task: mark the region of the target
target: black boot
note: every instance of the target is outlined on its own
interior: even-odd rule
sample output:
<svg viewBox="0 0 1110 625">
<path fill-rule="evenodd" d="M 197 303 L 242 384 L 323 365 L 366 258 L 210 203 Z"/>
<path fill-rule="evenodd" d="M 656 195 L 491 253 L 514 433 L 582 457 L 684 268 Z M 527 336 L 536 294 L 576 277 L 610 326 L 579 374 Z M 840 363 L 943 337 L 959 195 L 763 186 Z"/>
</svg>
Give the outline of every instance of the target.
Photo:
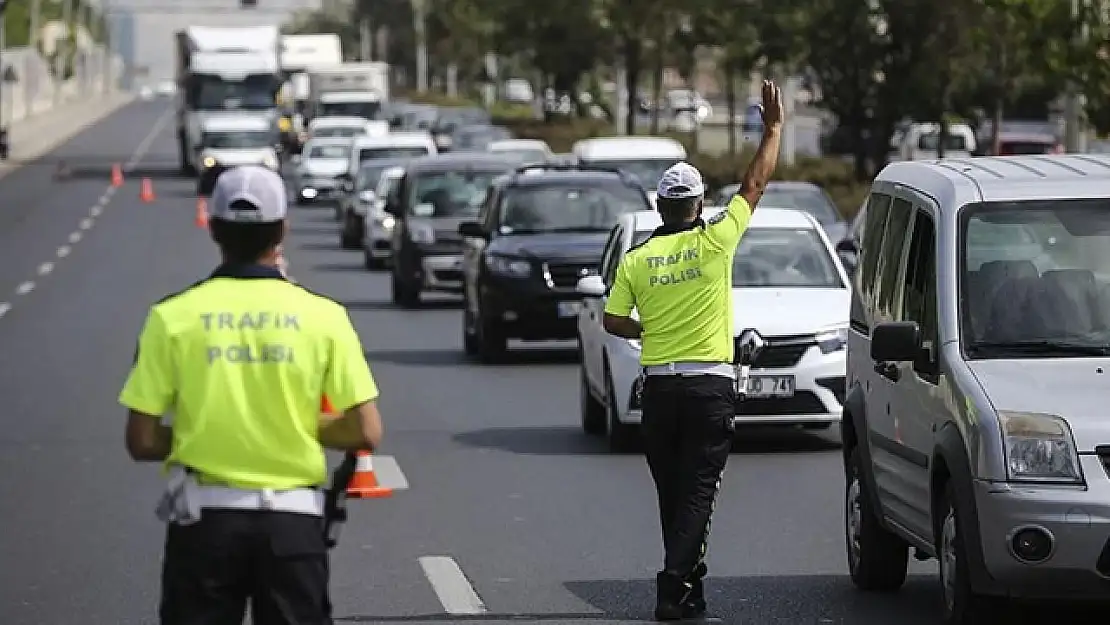
<svg viewBox="0 0 1110 625">
<path fill-rule="evenodd" d="M 690 584 L 684 581 L 680 575 L 663 571 L 657 574 L 657 601 L 654 613 L 655 621 L 673 621 L 685 618 L 684 602 L 686 602 L 691 589 Z"/>
<path fill-rule="evenodd" d="M 707 573 L 707 567 L 703 562 L 699 564 L 689 579 L 690 591 L 682 605 L 683 618 L 692 619 L 704 617 L 707 611 L 707 606 L 704 593 L 703 579 Z"/>
</svg>

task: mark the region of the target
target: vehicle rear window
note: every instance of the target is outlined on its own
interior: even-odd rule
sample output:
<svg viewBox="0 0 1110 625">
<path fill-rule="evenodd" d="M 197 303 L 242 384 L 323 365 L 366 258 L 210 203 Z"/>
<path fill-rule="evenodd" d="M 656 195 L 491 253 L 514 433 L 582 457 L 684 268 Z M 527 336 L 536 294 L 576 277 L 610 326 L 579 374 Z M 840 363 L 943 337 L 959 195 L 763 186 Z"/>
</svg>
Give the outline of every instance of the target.
<svg viewBox="0 0 1110 625">
<path fill-rule="evenodd" d="M 503 233 L 575 232 L 609 232 L 623 214 L 651 209 L 649 201 L 639 189 L 616 182 L 598 184 L 568 184 L 534 185 L 511 188 L 503 196 L 500 207 L 500 228 Z"/>
<path fill-rule="evenodd" d="M 370 160 L 382 159 L 403 158 L 418 157 L 428 155 L 429 153 L 428 148 L 421 146 L 385 146 L 387 147 L 364 148 L 360 149 L 359 154 L 359 161 L 362 162 Z"/>
</svg>

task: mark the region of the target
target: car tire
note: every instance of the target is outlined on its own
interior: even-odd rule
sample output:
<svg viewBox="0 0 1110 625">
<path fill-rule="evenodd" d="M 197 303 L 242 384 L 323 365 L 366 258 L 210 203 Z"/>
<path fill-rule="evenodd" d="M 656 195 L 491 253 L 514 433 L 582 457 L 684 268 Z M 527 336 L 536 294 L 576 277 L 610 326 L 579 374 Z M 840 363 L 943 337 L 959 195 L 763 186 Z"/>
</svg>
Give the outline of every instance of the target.
<svg viewBox="0 0 1110 625">
<path fill-rule="evenodd" d="M 485 319 L 480 308 L 475 324 L 477 331 L 478 354 L 481 361 L 486 364 L 494 364 L 502 362 L 507 354 L 507 337 L 490 320 Z"/>
<path fill-rule="evenodd" d="M 854 584 L 861 590 L 880 592 L 894 592 L 902 587 L 908 574 L 909 544 L 900 537 L 883 527 L 876 511 L 872 509 L 872 498 L 862 474 L 863 468 L 859 446 L 851 450 L 846 475 L 844 526 L 846 551 L 850 575 Z"/>
<path fill-rule="evenodd" d="M 374 271 L 378 271 L 384 268 L 384 264 L 382 260 L 373 256 L 370 251 L 364 248 L 363 250 L 364 254 L 364 266 L 367 270 Z"/>
<path fill-rule="evenodd" d="M 395 270 L 391 274 L 391 289 L 392 301 L 399 306 L 406 308 L 414 308 L 418 306 L 420 301 L 419 296 L 419 290 L 406 285 Z"/>
<path fill-rule="evenodd" d="M 360 249 L 362 244 L 361 239 L 361 233 L 353 232 L 353 226 L 349 217 L 345 217 L 340 232 L 340 244 L 342 249 L 350 250 Z"/>
<path fill-rule="evenodd" d="M 617 453 L 624 453 L 632 450 L 639 438 L 639 427 L 623 423 L 619 420 L 615 394 L 611 375 L 606 363 L 605 379 L 606 391 L 606 400 L 604 404 L 606 409 L 607 437 L 610 451 Z"/>
<path fill-rule="evenodd" d="M 1000 612 L 1002 600 L 977 594 L 971 586 L 967 550 L 960 533 L 961 513 L 951 480 L 946 483 L 942 502 L 939 508 L 942 515 L 936 538 L 939 577 L 942 597 L 942 623 L 949 625 L 972 625 L 989 621 Z"/>
<path fill-rule="evenodd" d="M 589 435 L 601 435 L 606 433 L 606 425 L 607 411 L 605 406 L 595 398 L 590 390 L 584 362 L 580 366 L 580 402 L 581 424 L 584 432 Z"/>
</svg>

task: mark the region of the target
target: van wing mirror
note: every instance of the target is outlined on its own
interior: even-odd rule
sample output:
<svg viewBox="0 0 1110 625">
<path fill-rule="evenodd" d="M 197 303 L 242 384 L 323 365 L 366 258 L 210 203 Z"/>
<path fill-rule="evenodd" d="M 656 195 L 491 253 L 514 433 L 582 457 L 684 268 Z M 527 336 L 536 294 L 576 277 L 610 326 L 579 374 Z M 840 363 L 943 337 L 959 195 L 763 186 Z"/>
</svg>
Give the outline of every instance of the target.
<svg viewBox="0 0 1110 625">
<path fill-rule="evenodd" d="M 922 338 L 920 326 L 916 322 L 910 321 L 881 323 L 877 325 L 872 330 L 870 344 L 870 357 L 876 364 L 885 363 L 912 362 L 917 359 L 922 348 Z"/>
</svg>

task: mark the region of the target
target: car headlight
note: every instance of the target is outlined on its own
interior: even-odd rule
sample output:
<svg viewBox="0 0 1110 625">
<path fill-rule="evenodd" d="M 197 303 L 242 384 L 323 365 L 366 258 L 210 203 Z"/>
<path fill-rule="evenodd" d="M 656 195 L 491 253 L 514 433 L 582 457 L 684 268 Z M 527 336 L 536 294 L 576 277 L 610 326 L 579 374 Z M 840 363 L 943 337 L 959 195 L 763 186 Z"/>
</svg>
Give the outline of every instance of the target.
<svg viewBox="0 0 1110 625">
<path fill-rule="evenodd" d="M 1014 481 L 1055 482 L 1082 483 L 1078 456 L 1073 437 L 1067 422 L 1059 416 L 1041 413 L 1006 411 L 998 411 L 1003 436 L 1008 479 Z"/>
<path fill-rule="evenodd" d="M 391 215 L 384 215 L 380 220 L 381 227 L 385 230 L 392 231 L 395 224 L 395 218 Z"/>
<path fill-rule="evenodd" d="M 847 341 L 848 333 L 848 326 L 838 326 L 831 328 L 827 328 L 816 333 L 815 340 L 819 348 L 823 354 L 829 354 L 844 349 Z"/>
<path fill-rule="evenodd" d="M 202 167 L 205 169 L 210 169 L 216 165 L 217 161 L 213 156 L 205 156 L 202 160 Z"/>
<path fill-rule="evenodd" d="M 412 224 L 409 229 L 411 238 L 414 243 L 428 245 L 434 244 L 435 240 L 434 230 L 429 226 L 425 224 Z"/>
<path fill-rule="evenodd" d="M 486 263 L 491 272 L 506 276 L 517 277 L 527 277 L 532 271 L 531 263 L 525 260 L 493 255 L 486 256 Z"/>
<path fill-rule="evenodd" d="M 266 153 L 262 160 L 262 164 L 266 167 L 272 169 L 278 169 L 279 165 L 277 157 L 271 153 Z"/>
</svg>

